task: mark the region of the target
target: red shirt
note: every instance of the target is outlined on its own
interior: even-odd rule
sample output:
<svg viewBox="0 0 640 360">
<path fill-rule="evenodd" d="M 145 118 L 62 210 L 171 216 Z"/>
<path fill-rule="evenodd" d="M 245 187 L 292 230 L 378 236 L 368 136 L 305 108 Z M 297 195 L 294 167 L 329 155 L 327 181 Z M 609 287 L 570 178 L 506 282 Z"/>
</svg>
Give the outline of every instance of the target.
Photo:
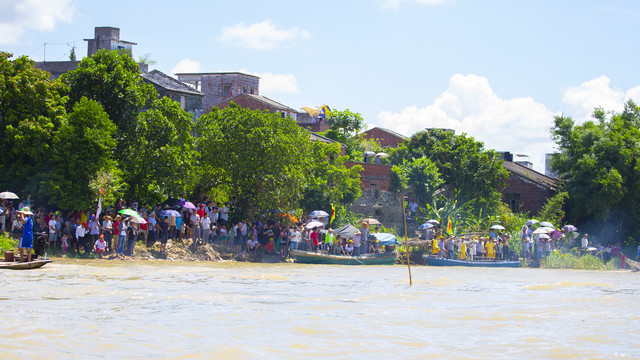
<svg viewBox="0 0 640 360">
<path fill-rule="evenodd" d="M 204 208 L 199 208 L 201 209 L 197 210 L 197 214 L 200 216 L 201 220 L 204 216 L 205 211 Z"/>
<path fill-rule="evenodd" d="M 265 245 L 265 250 L 269 252 L 269 253 L 273 253 L 275 250 L 275 244 L 271 241 Z"/>
<path fill-rule="evenodd" d="M 314 246 L 318 246 L 319 244 L 319 236 L 318 232 L 315 232 L 315 231 L 311 233 L 310 237 Z"/>
</svg>

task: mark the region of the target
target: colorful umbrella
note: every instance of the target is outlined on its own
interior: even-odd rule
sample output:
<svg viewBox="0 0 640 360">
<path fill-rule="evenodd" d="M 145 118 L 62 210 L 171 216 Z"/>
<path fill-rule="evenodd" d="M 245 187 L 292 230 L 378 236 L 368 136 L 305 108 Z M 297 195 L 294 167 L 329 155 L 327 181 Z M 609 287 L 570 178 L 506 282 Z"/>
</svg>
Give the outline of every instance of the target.
<svg viewBox="0 0 640 360">
<path fill-rule="evenodd" d="M 566 231 L 567 232 L 573 232 L 577 231 L 577 227 L 576 227 L 573 225 L 565 225 L 562 229 Z"/>
<path fill-rule="evenodd" d="M 135 217 L 140 217 L 142 216 L 135 211 L 131 209 L 127 208 L 128 209 L 123 209 L 118 212 L 119 213 L 123 215 Z"/>
</svg>

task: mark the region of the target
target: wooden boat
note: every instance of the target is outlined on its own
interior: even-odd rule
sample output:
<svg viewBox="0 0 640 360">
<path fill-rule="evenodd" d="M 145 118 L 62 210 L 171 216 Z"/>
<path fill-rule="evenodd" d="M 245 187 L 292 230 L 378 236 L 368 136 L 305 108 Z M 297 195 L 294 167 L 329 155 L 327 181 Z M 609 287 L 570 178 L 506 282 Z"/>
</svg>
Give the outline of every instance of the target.
<svg viewBox="0 0 640 360">
<path fill-rule="evenodd" d="M 447 259 L 439 257 L 429 254 L 424 254 L 423 257 L 427 262 L 431 266 L 455 266 L 478 267 L 507 267 L 516 268 L 520 266 L 520 261 L 497 260 L 493 259 L 480 259 L 472 261 L 463 260 Z"/>
<path fill-rule="evenodd" d="M 357 256 L 337 255 L 332 255 L 321 252 L 313 252 L 297 250 L 290 250 L 289 253 L 298 263 L 311 264 L 324 264 L 347 265 L 394 265 L 396 258 L 396 252 L 388 252 L 376 254 L 365 254 Z"/>
<path fill-rule="evenodd" d="M 626 258 L 626 262 L 629 267 L 634 271 L 640 271 L 640 262 L 635 261 L 628 258 Z"/>
<path fill-rule="evenodd" d="M 0 269 L 23 270 L 34 269 L 39 268 L 53 261 L 54 260 L 35 260 L 28 262 L 0 262 Z"/>
</svg>

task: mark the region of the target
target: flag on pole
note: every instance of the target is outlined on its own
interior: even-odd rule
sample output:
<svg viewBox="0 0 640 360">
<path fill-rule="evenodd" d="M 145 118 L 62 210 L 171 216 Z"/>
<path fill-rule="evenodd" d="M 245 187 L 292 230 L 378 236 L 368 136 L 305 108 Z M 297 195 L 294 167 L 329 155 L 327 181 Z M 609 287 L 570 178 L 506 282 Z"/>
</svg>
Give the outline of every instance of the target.
<svg viewBox="0 0 640 360">
<path fill-rule="evenodd" d="M 101 197 L 100 195 L 99 200 L 96 212 L 96 219 L 99 219 L 102 209 L 101 202 Z"/>
<path fill-rule="evenodd" d="M 329 106 L 327 105 L 323 105 L 320 109 L 320 114 L 319 112 L 318 118 L 325 118 L 330 114 L 331 110 Z"/>
<path fill-rule="evenodd" d="M 331 212 L 329 224 L 330 224 L 334 221 L 335 217 L 335 208 L 333 203 L 331 203 Z"/>
<path fill-rule="evenodd" d="M 447 231 L 448 235 L 451 235 L 452 233 L 452 223 L 449 215 L 448 220 Z"/>
</svg>

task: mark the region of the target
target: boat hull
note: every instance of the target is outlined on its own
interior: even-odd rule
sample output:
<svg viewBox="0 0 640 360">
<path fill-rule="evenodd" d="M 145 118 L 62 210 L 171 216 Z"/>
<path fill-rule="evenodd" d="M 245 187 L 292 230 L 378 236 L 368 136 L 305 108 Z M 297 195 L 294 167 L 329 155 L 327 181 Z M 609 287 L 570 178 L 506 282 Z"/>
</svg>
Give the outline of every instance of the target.
<svg viewBox="0 0 640 360">
<path fill-rule="evenodd" d="M 296 250 L 290 250 L 290 254 L 298 263 L 311 264 L 347 265 L 394 265 L 396 258 L 396 254 L 392 252 L 391 253 L 373 254 L 368 254 L 357 256 L 331 255 L 326 254 Z"/>
<path fill-rule="evenodd" d="M 39 268 L 43 266 L 48 263 L 53 262 L 53 260 L 36 260 L 28 262 L 0 262 L 0 269 L 22 270 L 26 270 Z"/>
<path fill-rule="evenodd" d="M 492 261 L 471 261 L 448 259 L 441 258 L 426 254 L 422 257 L 427 260 L 428 265 L 433 266 L 454 266 L 477 267 L 504 267 L 515 268 L 519 267 L 520 263 L 519 261 L 504 261 L 500 260 Z"/>
<path fill-rule="evenodd" d="M 634 271 L 640 271 L 640 262 L 635 261 L 628 258 L 626 258 L 626 262 L 629 267 Z"/>
</svg>

